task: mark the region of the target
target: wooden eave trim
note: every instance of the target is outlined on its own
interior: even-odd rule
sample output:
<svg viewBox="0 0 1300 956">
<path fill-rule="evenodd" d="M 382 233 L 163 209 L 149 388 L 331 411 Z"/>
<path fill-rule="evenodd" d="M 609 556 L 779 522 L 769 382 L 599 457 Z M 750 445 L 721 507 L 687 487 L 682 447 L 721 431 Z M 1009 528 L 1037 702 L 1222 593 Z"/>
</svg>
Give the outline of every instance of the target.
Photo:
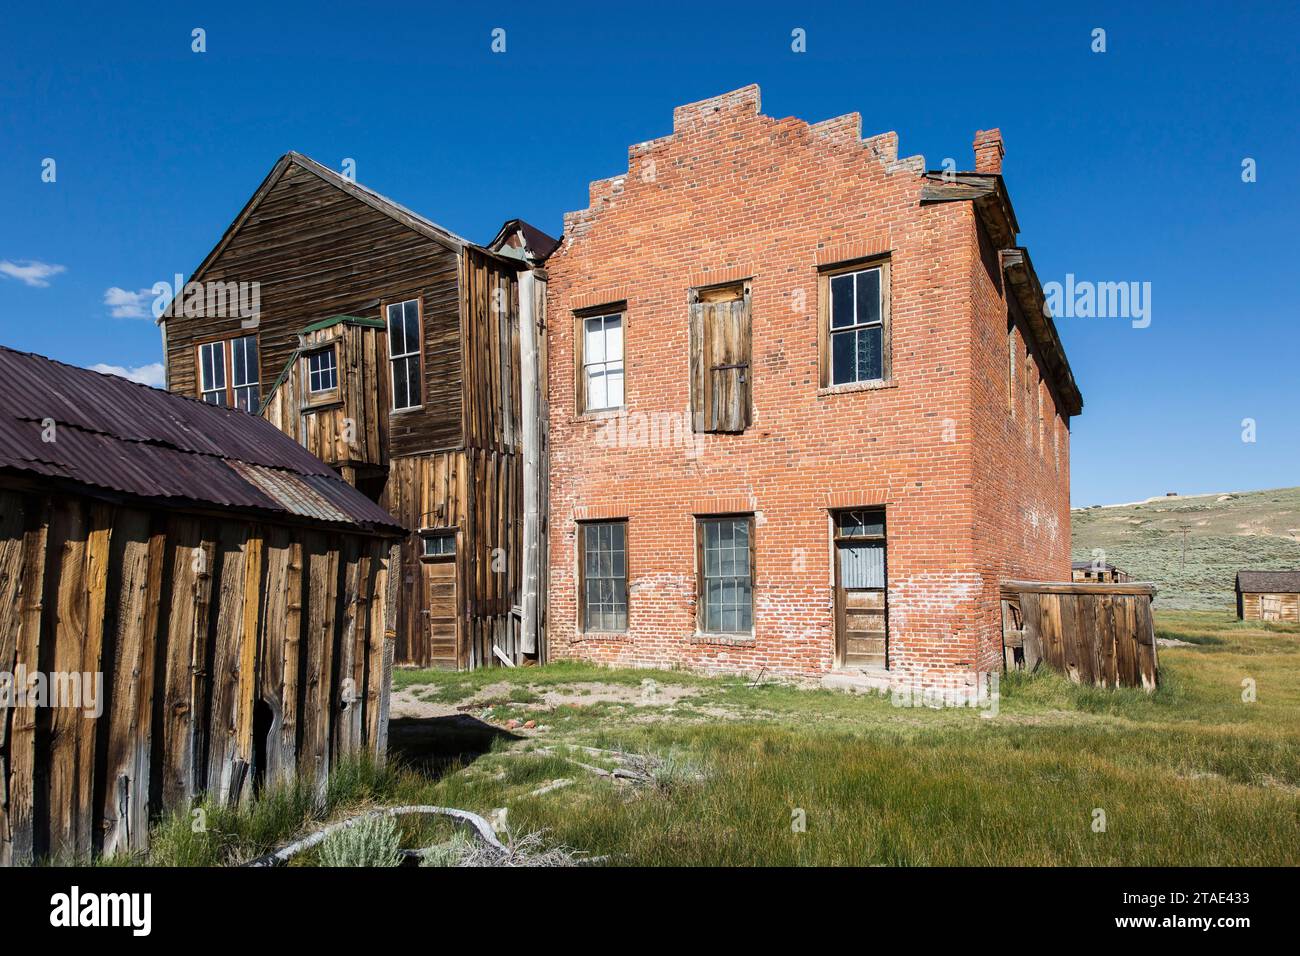
<svg viewBox="0 0 1300 956">
<path fill-rule="evenodd" d="M 1000 250 L 1002 267 L 1040 352 L 1046 360 L 1052 379 L 1064 402 L 1063 412 L 1072 417 L 1080 414 L 1083 407 L 1083 400 L 1075 380 L 1054 322 L 1045 309 L 1045 297 L 1027 250 L 1021 247 Z"/>
</svg>

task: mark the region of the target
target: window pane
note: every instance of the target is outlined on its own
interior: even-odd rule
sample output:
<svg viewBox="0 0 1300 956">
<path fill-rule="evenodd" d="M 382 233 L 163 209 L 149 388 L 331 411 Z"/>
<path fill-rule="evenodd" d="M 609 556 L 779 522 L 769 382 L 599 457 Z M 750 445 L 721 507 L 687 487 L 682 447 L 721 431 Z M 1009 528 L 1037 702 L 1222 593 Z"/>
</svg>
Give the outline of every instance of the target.
<svg viewBox="0 0 1300 956">
<path fill-rule="evenodd" d="M 405 316 L 406 352 L 411 353 L 419 353 L 419 309 L 417 300 L 409 300 L 403 304 Z"/>
<path fill-rule="evenodd" d="M 602 319 L 598 317 L 585 320 L 584 363 L 589 365 L 595 363 L 602 363 L 605 359 L 605 338 L 603 332 Z"/>
<path fill-rule="evenodd" d="M 858 381 L 876 380 L 882 378 L 882 365 L 881 346 L 882 328 L 878 325 L 858 330 L 857 334 L 857 363 L 856 372 Z"/>
<path fill-rule="evenodd" d="M 393 407 L 399 409 L 408 407 L 410 403 L 408 401 L 407 364 L 405 360 L 398 360 L 393 363 Z"/>
<path fill-rule="evenodd" d="M 876 268 L 857 273 L 856 306 L 856 316 L 858 324 L 877 322 L 881 320 L 880 305 L 880 270 Z"/>
<path fill-rule="evenodd" d="M 854 332 L 841 332 L 832 334 L 832 384 L 842 384 L 856 381 L 856 336 Z"/>
<path fill-rule="evenodd" d="M 605 361 L 621 361 L 623 357 L 622 316 L 610 316 L 605 319 Z"/>
<path fill-rule="evenodd" d="M 831 326 L 835 328 L 854 325 L 855 312 L 854 307 L 854 278 L 852 274 L 835 276 L 831 278 Z"/>
<path fill-rule="evenodd" d="M 587 408 L 598 409 L 609 407 L 607 398 L 606 379 L 603 365 L 593 366 L 587 369 Z"/>
<path fill-rule="evenodd" d="M 407 369 L 407 387 L 409 408 L 421 405 L 421 384 L 419 380 L 419 359 L 415 355 L 405 360 Z"/>
<path fill-rule="evenodd" d="M 401 308 L 400 304 L 388 305 L 389 348 L 390 356 L 397 356 L 405 353 L 405 339 L 403 325 L 401 319 Z"/>
<path fill-rule="evenodd" d="M 624 379 L 623 366 L 621 362 L 608 364 L 606 368 L 606 396 L 609 407 L 617 407 L 624 404 Z"/>
</svg>

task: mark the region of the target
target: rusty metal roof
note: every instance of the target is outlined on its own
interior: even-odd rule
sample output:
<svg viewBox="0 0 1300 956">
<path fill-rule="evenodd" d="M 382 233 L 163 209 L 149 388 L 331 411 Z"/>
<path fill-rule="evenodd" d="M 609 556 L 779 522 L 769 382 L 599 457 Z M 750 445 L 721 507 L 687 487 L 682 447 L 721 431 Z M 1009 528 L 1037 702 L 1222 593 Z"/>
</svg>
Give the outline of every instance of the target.
<svg viewBox="0 0 1300 956">
<path fill-rule="evenodd" d="M 341 479 L 333 470 L 265 420 L 236 409 L 229 409 L 0 346 L 0 468 L 142 499 L 168 507 L 216 506 L 376 533 L 400 533 L 404 530 L 394 517 Z"/>
</svg>

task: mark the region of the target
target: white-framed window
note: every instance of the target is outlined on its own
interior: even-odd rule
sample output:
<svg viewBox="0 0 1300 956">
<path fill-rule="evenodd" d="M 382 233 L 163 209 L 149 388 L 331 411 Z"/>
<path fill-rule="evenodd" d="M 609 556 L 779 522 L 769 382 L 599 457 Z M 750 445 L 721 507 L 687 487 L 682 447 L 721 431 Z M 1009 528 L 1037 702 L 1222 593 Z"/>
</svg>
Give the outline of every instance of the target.
<svg viewBox="0 0 1300 956">
<path fill-rule="evenodd" d="M 314 394 L 335 391 L 338 387 L 337 360 L 335 346 L 332 345 L 311 353 L 307 356 L 309 391 Z"/>
<path fill-rule="evenodd" d="M 624 354 L 622 313 L 584 317 L 581 321 L 582 332 L 581 369 L 585 411 L 619 408 L 624 405 Z"/>
<path fill-rule="evenodd" d="M 880 380 L 885 377 L 886 324 L 885 289 L 885 268 L 883 264 L 855 270 L 839 272 L 829 276 L 828 334 L 829 338 L 829 386 Z"/>
<path fill-rule="evenodd" d="M 387 305 L 387 317 L 392 394 L 392 408 L 397 411 L 421 406 L 421 347 L 420 310 L 418 298 Z"/>
<path fill-rule="evenodd" d="M 260 396 L 258 346 L 256 336 L 252 335 L 199 344 L 197 353 L 200 399 L 210 404 L 238 408 L 254 414 L 259 410 Z"/>
</svg>

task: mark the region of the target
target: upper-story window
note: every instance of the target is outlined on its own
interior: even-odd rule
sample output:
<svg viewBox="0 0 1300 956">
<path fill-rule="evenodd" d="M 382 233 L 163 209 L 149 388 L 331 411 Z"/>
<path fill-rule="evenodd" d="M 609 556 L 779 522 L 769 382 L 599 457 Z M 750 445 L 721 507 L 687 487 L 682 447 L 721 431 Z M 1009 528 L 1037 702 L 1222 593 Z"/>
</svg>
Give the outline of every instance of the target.
<svg viewBox="0 0 1300 956">
<path fill-rule="evenodd" d="M 256 336 L 250 335 L 199 344 L 198 349 L 198 373 L 200 397 L 209 404 L 238 408 L 255 413 L 259 410 L 260 400 L 258 349 Z"/>
<path fill-rule="evenodd" d="M 624 340 L 623 333 L 624 317 L 622 313 L 578 316 L 578 409 L 579 413 L 624 407 Z"/>
<path fill-rule="evenodd" d="M 864 266 L 858 265 L 828 271 L 822 274 L 821 359 L 823 387 L 836 386 L 889 380 L 890 373 L 889 263 L 885 261 Z"/>
<path fill-rule="evenodd" d="M 392 409 L 397 410 L 420 407 L 421 403 L 421 335 L 420 306 L 418 298 L 389 304 L 387 310 L 388 339 L 392 394 Z"/>
<path fill-rule="evenodd" d="M 753 421 L 752 384 L 752 316 L 750 283 L 745 281 L 692 290 L 689 297 L 690 307 L 691 393 L 693 427 L 696 432 L 726 433 L 742 433 Z"/>
<path fill-rule="evenodd" d="M 334 345 L 310 353 L 307 357 L 309 386 L 309 391 L 314 395 L 335 391 L 338 387 L 338 375 L 336 349 Z"/>
</svg>

